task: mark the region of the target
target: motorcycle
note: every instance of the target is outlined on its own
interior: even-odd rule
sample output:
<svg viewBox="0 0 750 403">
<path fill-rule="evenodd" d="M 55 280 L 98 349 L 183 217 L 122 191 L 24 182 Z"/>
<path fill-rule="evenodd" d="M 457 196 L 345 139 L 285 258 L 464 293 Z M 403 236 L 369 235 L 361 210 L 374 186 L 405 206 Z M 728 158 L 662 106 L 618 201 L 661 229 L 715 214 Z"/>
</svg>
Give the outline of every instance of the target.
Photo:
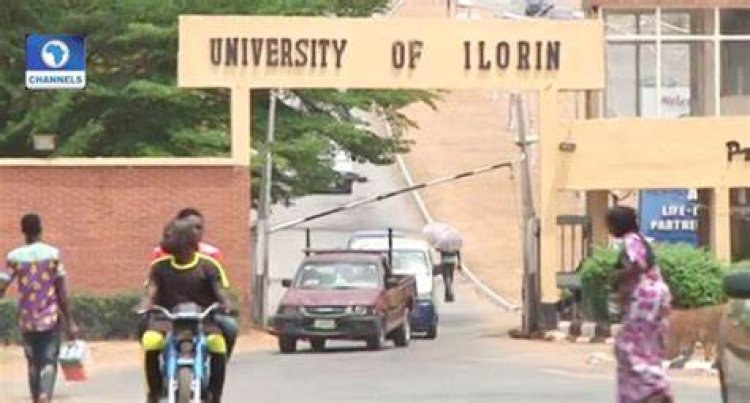
<svg viewBox="0 0 750 403">
<path fill-rule="evenodd" d="M 200 403 L 207 399 L 209 375 L 209 358 L 206 335 L 203 329 L 203 323 L 206 318 L 219 308 L 220 304 L 216 303 L 201 311 L 201 307 L 194 303 L 185 303 L 177 305 L 171 312 L 162 306 L 155 306 L 150 309 L 138 312 L 142 314 L 153 312 L 161 314 L 172 322 L 172 330 L 166 334 L 166 345 L 162 353 L 162 366 L 165 389 L 162 395 L 171 403 Z"/>
</svg>

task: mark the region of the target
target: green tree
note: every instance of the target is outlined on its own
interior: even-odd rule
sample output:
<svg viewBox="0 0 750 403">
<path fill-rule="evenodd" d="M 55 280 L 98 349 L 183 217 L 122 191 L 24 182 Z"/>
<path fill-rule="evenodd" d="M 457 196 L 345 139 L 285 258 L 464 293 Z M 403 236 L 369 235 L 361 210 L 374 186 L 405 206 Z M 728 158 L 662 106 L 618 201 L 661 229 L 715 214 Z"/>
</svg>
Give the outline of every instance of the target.
<svg viewBox="0 0 750 403">
<path fill-rule="evenodd" d="M 355 17 L 365 17 L 386 10 L 389 0 L 120 0 L 115 2 L 107 0 L 6 0 L 0 11 L 0 157 L 34 156 L 31 139 L 34 133 L 57 133 L 59 143 L 56 156 L 227 156 L 230 143 L 228 90 L 189 90 L 176 88 L 177 23 L 179 14 L 333 15 Z M 433 91 L 375 90 L 331 90 L 286 90 L 286 98 L 296 100 L 294 107 L 278 102 L 274 166 L 280 185 L 273 190 L 276 199 L 309 193 L 326 185 L 335 176 L 329 164 L 319 157 L 332 153 L 335 142 L 357 160 L 380 164 L 391 163 L 396 153 L 408 151 L 409 143 L 401 137 L 403 129 L 417 124 L 399 111 L 413 102 L 423 102 L 434 108 L 439 95 Z M 79 91 L 27 91 L 24 87 L 24 35 L 33 32 L 87 33 L 87 89 Z M 253 149 L 263 150 L 268 111 L 268 91 L 253 91 Z M 395 129 L 393 138 L 376 135 L 371 127 L 351 112 L 355 109 L 375 111 L 390 122 Z M 261 162 L 255 157 L 254 166 Z"/>
</svg>

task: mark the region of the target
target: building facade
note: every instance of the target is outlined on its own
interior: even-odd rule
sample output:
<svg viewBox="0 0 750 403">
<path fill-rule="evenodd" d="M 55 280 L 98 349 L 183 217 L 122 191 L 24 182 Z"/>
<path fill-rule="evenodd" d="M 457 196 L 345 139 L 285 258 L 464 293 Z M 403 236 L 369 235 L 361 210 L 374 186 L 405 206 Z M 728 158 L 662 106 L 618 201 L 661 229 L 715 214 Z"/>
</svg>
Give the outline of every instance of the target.
<svg viewBox="0 0 750 403">
<path fill-rule="evenodd" d="M 745 160 L 745 148 L 750 142 L 750 1 L 744 0 L 635 0 L 584 0 L 584 8 L 590 18 L 601 18 L 605 25 L 606 87 L 604 91 L 587 91 L 587 119 L 574 122 L 565 131 L 543 132 L 542 141 L 548 143 L 542 156 L 543 181 L 552 192 L 581 191 L 586 192 L 587 214 L 591 218 L 593 242 L 601 244 L 608 242 L 603 213 L 613 202 L 612 193 L 637 195 L 639 190 L 688 189 L 698 191 L 698 243 L 710 248 L 724 261 L 750 259 L 750 159 Z M 555 237 L 542 233 L 543 294 L 545 300 L 554 300 L 552 269 L 559 271 L 555 262 L 561 252 Z M 548 207 L 543 221 L 555 220 L 554 207 Z M 570 144 L 575 148 L 563 151 L 559 144 Z M 545 202 L 553 206 L 554 197 Z"/>
</svg>

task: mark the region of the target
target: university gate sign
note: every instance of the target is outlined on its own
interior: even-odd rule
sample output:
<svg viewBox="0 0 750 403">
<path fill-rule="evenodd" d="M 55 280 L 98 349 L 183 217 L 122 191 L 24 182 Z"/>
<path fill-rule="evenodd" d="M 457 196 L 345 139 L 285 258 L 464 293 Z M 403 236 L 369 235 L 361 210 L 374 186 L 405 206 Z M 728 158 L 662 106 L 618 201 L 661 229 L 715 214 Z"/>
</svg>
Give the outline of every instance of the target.
<svg viewBox="0 0 750 403">
<path fill-rule="evenodd" d="M 562 21 L 542 20 L 513 21 L 505 20 L 395 19 L 184 15 L 179 18 L 178 86 L 194 88 L 231 88 L 232 159 L 236 165 L 248 165 L 250 160 L 250 90 L 261 88 L 480 89 L 540 90 L 540 149 L 542 156 L 556 154 L 559 125 L 558 91 L 600 90 L 604 88 L 604 30 L 601 20 Z M 542 288 L 545 295 L 556 295 L 554 282 L 556 242 L 548 235 L 555 231 L 555 195 L 551 168 L 550 173 L 541 176 Z"/>
<path fill-rule="evenodd" d="M 603 29 L 600 21 L 517 21 L 495 20 L 464 21 L 441 19 L 352 19 L 296 17 L 204 16 L 181 16 L 180 21 L 178 84 L 185 87 L 312 88 L 484 88 L 541 89 L 552 86 L 564 90 L 600 89 L 604 82 Z"/>
</svg>

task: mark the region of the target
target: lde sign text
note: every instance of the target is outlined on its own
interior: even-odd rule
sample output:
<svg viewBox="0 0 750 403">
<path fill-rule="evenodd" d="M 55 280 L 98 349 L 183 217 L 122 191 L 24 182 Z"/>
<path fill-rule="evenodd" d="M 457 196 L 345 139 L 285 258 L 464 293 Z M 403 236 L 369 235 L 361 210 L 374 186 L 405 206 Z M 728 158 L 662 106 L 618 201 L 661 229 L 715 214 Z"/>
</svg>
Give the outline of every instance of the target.
<svg viewBox="0 0 750 403">
<path fill-rule="evenodd" d="M 232 37 L 228 38 L 209 38 L 210 62 L 213 66 L 286 68 L 337 69 L 344 67 L 349 41 L 344 38 L 291 38 Z M 465 70 L 515 69 L 519 71 L 539 70 L 556 71 L 560 69 L 561 49 L 561 41 L 498 41 L 492 45 L 481 41 L 463 41 L 463 60 L 459 61 Z M 398 40 L 391 43 L 391 67 L 398 69 L 416 69 L 425 53 L 429 51 L 422 40 Z"/>
<path fill-rule="evenodd" d="M 740 143 L 733 140 L 726 143 L 727 153 L 727 161 L 732 162 L 735 156 L 744 156 L 744 161 L 750 161 L 750 148 L 746 147 L 741 147 Z"/>
</svg>

